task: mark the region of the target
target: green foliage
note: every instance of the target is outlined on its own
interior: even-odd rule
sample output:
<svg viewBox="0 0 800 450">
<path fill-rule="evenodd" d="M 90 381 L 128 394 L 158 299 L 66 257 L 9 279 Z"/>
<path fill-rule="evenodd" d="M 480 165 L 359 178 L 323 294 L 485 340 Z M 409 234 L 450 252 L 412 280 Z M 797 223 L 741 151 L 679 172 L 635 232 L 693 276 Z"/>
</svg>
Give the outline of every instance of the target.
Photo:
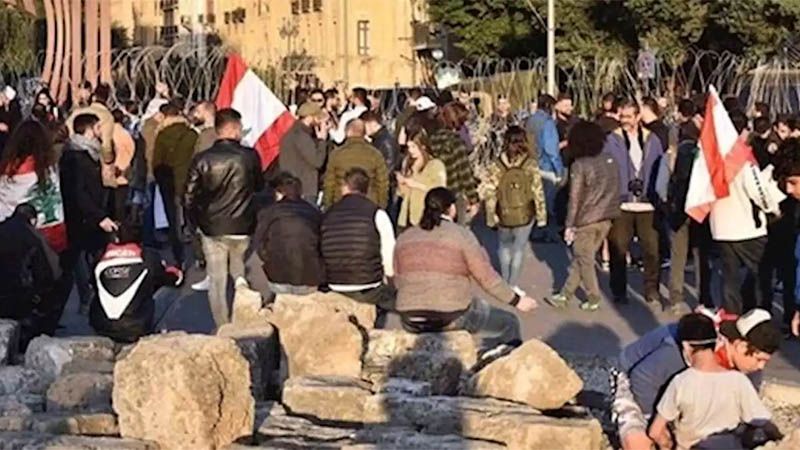
<svg viewBox="0 0 800 450">
<path fill-rule="evenodd" d="M 36 44 L 34 22 L 34 18 L 15 9 L 0 6 L 0 72 L 19 74 L 32 70 L 36 63 Z"/>
<path fill-rule="evenodd" d="M 556 0 L 557 48 L 560 60 L 566 61 L 596 57 L 633 55 L 640 49 L 651 48 L 673 65 L 682 62 L 690 48 L 725 50 L 757 57 L 779 54 L 784 48 L 800 44 L 800 38 L 795 38 L 800 18 L 800 0 Z M 468 57 L 513 57 L 543 55 L 545 50 L 545 25 L 547 0 L 430 0 L 429 11 L 432 20 L 444 26 Z"/>
</svg>

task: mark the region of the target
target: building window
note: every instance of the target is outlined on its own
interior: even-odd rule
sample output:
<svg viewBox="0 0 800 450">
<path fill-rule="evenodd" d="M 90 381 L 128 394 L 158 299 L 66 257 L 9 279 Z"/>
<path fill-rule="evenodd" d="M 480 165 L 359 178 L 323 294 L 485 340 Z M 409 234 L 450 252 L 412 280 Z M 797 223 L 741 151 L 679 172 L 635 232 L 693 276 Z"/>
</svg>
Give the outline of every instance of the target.
<svg viewBox="0 0 800 450">
<path fill-rule="evenodd" d="M 369 56 L 369 21 L 362 20 L 357 22 L 357 33 L 358 55 L 361 56 Z"/>
<path fill-rule="evenodd" d="M 313 0 L 313 10 L 316 12 L 321 12 L 322 10 L 322 0 Z"/>
<path fill-rule="evenodd" d="M 294 14 L 296 15 L 300 13 L 300 0 L 292 0 L 291 6 L 292 14 Z"/>
<path fill-rule="evenodd" d="M 302 11 L 303 13 L 307 13 L 310 12 L 311 5 L 310 7 L 311 0 L 302 0 Z"/>
<path fill-rule="evenodd" d="M 205 18 L 203 14 L 199 14 L 197 20 L 198 23 L 200 24 L 204 24 L 205 20 Z"/>
<path fill-rule="evenodd" d="M 231 20 L 231 15 L 230 11 L 226 11 L 224 14 L 224 22 L 226 25 L 230 24 Z"/>
</svg>

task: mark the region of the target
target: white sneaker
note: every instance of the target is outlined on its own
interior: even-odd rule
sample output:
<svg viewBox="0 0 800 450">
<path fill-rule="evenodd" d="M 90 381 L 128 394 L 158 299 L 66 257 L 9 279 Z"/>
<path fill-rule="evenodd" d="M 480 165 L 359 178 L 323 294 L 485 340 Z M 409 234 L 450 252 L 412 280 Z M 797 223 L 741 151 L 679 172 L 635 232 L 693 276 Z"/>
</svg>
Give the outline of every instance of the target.
<svg viewBox="0 0 800 450">
<path fill-rule="evenodd" d="M 204 279 L 198 282 L 191 285 L 191 289 L 197 291 L 208 291 L 209 289 L 210 283 L 210 279 L 207 275 Z"/>
<path fill-rule="evenodd" d="M 244 288 L 250 289 L 249 288 L 249 284 L 245 278 L 243 277 L 238 277 L 235 281 L 235 289 Z"/>
</svg>

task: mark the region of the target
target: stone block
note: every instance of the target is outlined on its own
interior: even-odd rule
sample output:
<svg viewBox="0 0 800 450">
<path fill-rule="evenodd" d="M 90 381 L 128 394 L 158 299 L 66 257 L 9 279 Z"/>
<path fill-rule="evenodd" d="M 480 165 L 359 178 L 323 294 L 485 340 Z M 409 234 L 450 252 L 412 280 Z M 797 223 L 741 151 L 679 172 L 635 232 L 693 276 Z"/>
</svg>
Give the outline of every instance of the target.
<svg viewBox="0 0 800 450">
<path fill-rule="evenodd" d="M 380 394 L 401 394 L 413 396 L 423 397 L 432 395 L 432 388 L 430 382 L 417 381 L 404 378 L 389 378 L 379 385 L 373 387 L 373 392 Z"/>
<path fill-rule="evenodd" d="M 109 374 L 86 372 L 84 373 L 66 374 L 59 377 L 49 388 L 47 392 L 47 412 L 83 411 L 88 412 L 111 412 L 111 398 L 113 382 L 113 376 Z"/>
<path fill-rule="evenodd" d="M 91 436 L 118 436 L 119 430 L 116 417 L 112 414 L 104 413 L 90 413 L 88 414 L 70 414 L 64 415 L 54 414 L 35 415 L 30 417 L 31 422 L 30 427 L 31 431 L 42 433 L 57 434 Z"/>
<path fill-rule="evenodd" d="M 410 427 L 427 434 L 445 434 L 459 435 L 469 439 L 500 443 L 510 448 L 524 449 L 572 450 L 576 449 L 597 450 L 602 446 L 602 430 L 598 420 L 587 418 L 556 418 L 543 415 L 529 406 L 499 400 L 444 396 L 422 397 L 389 394 L 372 396 L 366 400 L 364 416 L 366 421 L 376 425 Z"/>
<path fill-rule="evenodd" d="M 290 378 L 284 385 L 282 396 L 282 402 L 293 415 L 309 416 L 322 421 L 343 422 L 363 422 L 363 416 L 365 399 L 371 395 L 370 385 L 360 379 L 340 377 L 308 377 L 304 378 Z"/>
<path fill-rule="evenodd" d="M 250 391 L 249 366 L 232 339 L 198 335 L 188 335 L 184 333 L 171 333 L 146 338 L 139 341 L 127 357 L 117 363 L 114 373 L 113 406 L 118 416 L 120 432 L 123 437 L 153 441 L 170 450 L 214 450 L 253 433 L 254 401 Z"/>
<path fill-rule="evenodd" d="M 313 308 L 323 308 L 332 312 L 339 312 L 354 318 L 361 327 L 367 330 L 373 330 L 377 316 L 377 309 L 375 305 L 358 302 L 340 293 L 332 292 L 315 292 L 315 293 L 303 296 L 283 294 L 277 295 L 274 303 L 276 307 Z"/>
<path fill-rule="evenodd" d="M 505 445 L 469 439 L 450 434 L 444 435 L 435 435 L 420 433 L 412 429 L 392 427 L 384 428 L 368 428 L 357 433 L 356 438 L 358 444 L 342 447 L 343 450 L 424 450 L 434 449 L 441 450 L 499 450 L 507 448 Z"/>
<path fill-rule="evenodd" d="M 466 331 L 439 333 L 412 334 L 399 330 L 372 330 L 369 334 L 368 348 L 364 357 L 362 377 L 378 385 L 383 384 L 387 378 L 403 378 L 430 383 L 433 394 L 452 395 L 457 393 L 461 378 L 475 365 L 477 358 L 477 350 L 472 336 Z"/>
<path fill-rule="evenodd" d="M 273 380 L 273 374 L 278 371 L 280 363 L 280 354 L 277 334 L 273 326 L 268 325 L 257 328 L 240 328 L 234 324 L 224 324 L 217 332 L 217 336 L 230 338 L 235 341 L 242 354 L 249 364 L 251 381 L 251 390 L 256 401 L 264 400 L 273 395 L 275 388 Z"/>
<path fill-rule="evenodd" d="M 19 394 L 34 394 L 41 395 L 46 393 L 49 383 L 39 371 L 21 366 L 4 366 L 0 368 L 0 395 Z"/>
<path fill-rule="evenodd" d="M 361 373 L 361 357 L 365 344 L 365 336 L 355 320 L 341 312 L 335 312 L 323 307 L 299 307 L 284 303 L 274 305 L 270 315 L 270 320 L 277 329 L 282 350 L 286 356 L 288 369 L 288 377 L 321 376 L 334 376 L 359 377 Z"/>
<path fill-rule="evenodd" d="M 8 364 L 13 362 L 19 346 L 20 330 L 19 324 L 16 321 L 8 319 L 0 319 L 0 364 Z"/>
<path fill-rule="evenodd" d="M 29 394 L 12 394 L 0 396 L 0 416 L 25 416 L 44 411 L 45 399 L 43 395 Z"/>
<path fill-rule="evenodd" d="M 25 366 L 40 371 L 48 380 L 53 381 L 68 367 L 70 372 L 87 371 L 94 371 L 85 369 L 114 361 L 115 357 L 113 341 L 105 337 L 87 336 L 64 338 L 53 338 L 45 335 L 34 338 L 30 343 L 25 354 Z"/>
<path fill-rule="evenodd" d="M 773 405 L 780 406 L 800 406 L 800 384 L 790 382 L 781 380 L 768 380 L 761 386 L 761 395 L 763 399 Z"/>
<path fill-rule="evenodd" d="M 92 437 L 55 435 L 30 432 L 0 433 L 0 448 L 4 449 L 37 450 L 160 450 L 155 443 L 130 439 L 126 439 L 103 437 Z"/>
<path fill-rule="evenodd" d="M 583 387 L 583 381 L 552 348 L 538 340 L 529 340 L 509 354 L 490 363 L 471 378 L 468 384 L 467 391 L 469 395 L 491 397 L 524 403 L 538 409 L 558 409 L 574 398 Z"/>
<path fill-rule="evenodd" d="M 258 444 L 267 446 L 285 443 L 301 443 L 309 448 L 339 448 L 344 445 L 352 444 L 357 430 L 352 428 L 328 426 L 315 424 L 304 418 L 287 415 L 286 411 L 283 406 L 277 403 L 272 403 L 265 406 L 260 415 L 262 419 L 256 431 L 255 436 Z"/>
<path fill-rule="evenodd" d="M 261 294 L 257 291 L 244 287 L 240 287 L 235 290 L 232 306 L 231 323 L 239 328 L 248 327 L 262 327 L 268 324 L 266 316 L 266 312 L 263 308 L 263 300 Z"/>
</svg>

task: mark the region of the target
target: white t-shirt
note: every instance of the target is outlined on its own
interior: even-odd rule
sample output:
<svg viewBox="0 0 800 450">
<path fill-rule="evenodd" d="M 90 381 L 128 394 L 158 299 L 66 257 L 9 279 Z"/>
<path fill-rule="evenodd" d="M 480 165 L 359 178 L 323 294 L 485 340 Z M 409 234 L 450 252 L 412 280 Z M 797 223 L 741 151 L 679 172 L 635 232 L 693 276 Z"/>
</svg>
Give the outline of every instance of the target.
<svg viewBox="0 0 800 450">
<path fill-rule="evenodd" d="M 743 374 L 736 371 L 714 372 L 703 372 L 693 368 L 689 368 L 673 378 L 657 406 L 657 413 L 668 421 L 673 422 L 678 449 L 688 449 L 710 435 L 720 432 L 734 429 L 742 423 L 748 423 L 758 419 L 770 419 L 771 415 L 759 398 L 750 380 Z"/>
</svg>

